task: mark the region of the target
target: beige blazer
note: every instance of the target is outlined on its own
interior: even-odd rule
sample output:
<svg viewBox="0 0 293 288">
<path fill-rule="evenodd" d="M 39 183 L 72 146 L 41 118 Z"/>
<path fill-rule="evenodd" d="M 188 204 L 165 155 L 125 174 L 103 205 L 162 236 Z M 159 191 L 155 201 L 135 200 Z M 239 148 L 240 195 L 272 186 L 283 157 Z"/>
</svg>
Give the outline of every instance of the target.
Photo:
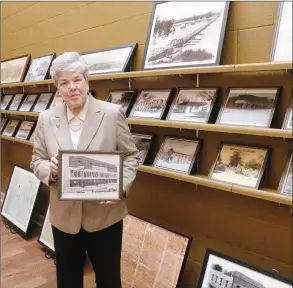
<svg viewBox="0 0 293 288">
<path fill-rule="evenodd" d="M 41 182 L 50 187 L 50 223 L 62 231 L 71 234 L 75 234 L 79 232 L 81 224 L 85 230 L 90 232 L 97 231 L 107 227 L 124 218 L 128 214 L 127 205 L 127 200 L 123 199 L 116 204 L 102 204 L 98 201 L 59 201 L 57 191 L 58 188 L 57 181 L 51 183 L 50 178 L 51 172 L 49 163 L 51 158 L 57 154 L 59 149 L 74 149 L 71 139 L 67 117 L 66 104 L 60 104 L 39 114 L 35 137 L 33 141 L 33 148 L 32 159 L 30 167 Z M 118 105 L 98 100 L 89 95 L 89 104 L 87 113 L 77 148 L 79 150 L 89 150 L 112 151 L 119 150 L 124 152 L 123 173 L 123 186 L 126 190 L 128 196 L 130 187 L 135 177 L 139 163 L 138 152 L 132 136 L 130 132 L 122 109 Z"/>
</svg>

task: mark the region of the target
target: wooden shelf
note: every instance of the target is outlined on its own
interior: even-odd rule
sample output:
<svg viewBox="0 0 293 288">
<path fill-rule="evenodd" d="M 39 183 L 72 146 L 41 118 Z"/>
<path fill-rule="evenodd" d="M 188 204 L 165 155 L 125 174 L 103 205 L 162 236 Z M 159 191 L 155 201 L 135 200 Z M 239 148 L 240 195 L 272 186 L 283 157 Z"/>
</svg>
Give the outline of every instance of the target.
<svg viewBox="0 0 293 288">
<path fill-rule="evenodd" d="M 17 142 L 19 143 L 28 145 L 33 146 L 33 142 L 31 141 L 26 140 L 18 138 L 7 136 L 5 136 L 1 135 L 1 139 L 4 140 L 12 141 L 13 142 Z"/>
<path fill-rule="evenodd" d="M 210 179 L 204 175 L 188 175 L 175 172 L 167 170 L 160 169 L 150 166 L 140 165 L 138 170 L 142 172 L 148 173 L 160 176 L 171 178 L 177 180 L 191 183 L 203 186 L 237 194 L 243 195 L 260 199 L 290 206 L 292 206 L 292 198 L 290 197 L 278 194 L 275 190 L 272 189 L 260 190 L 249 188 L 227 183 L 221 182 L 214 180 Z"/>
<path fill-rule="evenodd" d="M 1 114 L 9 115 L 22 116 L 34 117 L 38 117 L 39 115 L 39 113 L 37 112 L 29 112 L 17 111 L 1 110 Z"/>
</svg>

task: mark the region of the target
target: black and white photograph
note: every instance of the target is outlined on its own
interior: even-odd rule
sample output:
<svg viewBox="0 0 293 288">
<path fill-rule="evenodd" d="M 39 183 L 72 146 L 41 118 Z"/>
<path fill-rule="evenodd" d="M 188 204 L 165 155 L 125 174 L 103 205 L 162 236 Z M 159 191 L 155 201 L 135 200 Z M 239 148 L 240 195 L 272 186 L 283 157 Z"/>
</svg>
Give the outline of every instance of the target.
<svg viewBox="0 0 293 288">
<path fill-rule="evenodd" d="M 52 101 L 49 108 L 52 108 L 59 104 L 64 103 L 64 101 L 62 97 L 59 93 L 57 89 L 55 93 Z"/>
<path fill-rule="evenodd" d="M 59 198 L 61 200 L 120 200 L 122 196 L 122 178 L 123 174 L 122 163 L 122 153 L 118 152 L 101 152 L 79 151 L 76 150 L 70 151 L 59 150 L 59 157 L 60 169 L 58 170 L 60 182 L 58 180 Z"/>
<path fill-rule="evenodd" d="M 38 98 L 36 103 L 32 111 L 35 112 L 42 112 L 46 110 L 48 108 L 52 98 L 53 94 L 54 93 L 41 93 Z"/>
<path fill-rule="evenodd" d="M 147 134 L 132 133 L 133 138 L 136 146 L 139 151 L 140 164 L 144 164 L 145 161 L 152 143 L 154 136 L 155 135 Z"/>
<path fill-rule="evenodd" d="M 154 3 L 154 4 L 147 37 L 142 70 L 169 68 L 192 66 L 219 65 L 224 37 L 226 28 L 227 17 L 229 8 L 229 2 L 200 2 L 192 1 L 190 2 L 172 2 Z"/>
<path fill-rule="evenodd" d="M 139 118 L 162 119 L 162 118 L 167 107 L 171 96 L 172 90 L 168 89 L 166 90 L 142 90 L 138 96 L 134 104 L 130 113 L 129 118 Z"/>
<path fill-rule="evenodd" d="M 19 125 L 20 121 L 21 120 L 9 120 L 9 121 L 3 131 L 2 135 L 5 136 L 13 137 L 15 134 Z"/>
<path fill-rule="evenodd" d="M 2 136 L 2 132 L 4 129 L 9 120 L 6 118 L 2 118 L 1 116 L 1 134 Z"/>
<path fill-rule="evenodd" d="M 204 89 L 195 88 L 191 89 L 180 89 L 170 109 L 166 120 L 175 121 L 189 122 L 193 122 L 208 123 L 209 119 L 217 94 L 217 89 Z"/>
<path fill-rule="evenodd" d="M 249 126 L 266 128 L 270 127 L 273 116 L 278 98 L 279 92 L 279 88 L 232 88 L 229 92 L 228 96 L 225 103 L 220 112 L 217 120 L 217 124 L 233 125 L 238 126 Z"/>
<path fill-rule="evenodd" d="M 17 138 L 18 138 L 22 139 L 27 140 L 30 135 L 31 132 L 33 127 L 34 127 L 35 122 L 33 121 L 22 121 L 20 126 L 15 136 Z"/>
<path fill-rule="evenodd" d="M 104 73 L 124 72 L 128 67 L 131 60 L 135 52 L 137 45 L 136 43 L 132 43 L 126 45 L 91 51 L 80 53 L 82 57 L 88 66 L 89 68 L 89 75 L 92 75 Z"/>
<path fill-rule="evenodd" d="M 181 173 L 190 174 L 198 152 L 200 144 L 199 140 L 181 139 L 182 138 L 165 137 L 160 149 L 154 161 L 153 166 L 159 168 L 170 170 Z"/>
<path fill-rule="evenodd" d="M 18 93 L 20 94 L 15 94 L 15 95 L 9 107 L 9 110 L 13 111 L 17 111 L 20 106 L 21 102 L 23 99 L 25 94 L 23 93 Z"/>
<path fill-rule="evenodd" d="M 232 257 L 213 250 L 208 248 L 205 257 L 200 277 L 197 288 L 292 288 L 292 281 L 280 275 L 275 272 L 262 269 L 246 262 Z"/>
<path fill-rule="evenodd" d="M 14 166 L 9 185 L 7 190 L 2 208 L 1 215 L 6 219 L 12 223 L 17 227 L 25 234 L 27 234 L 33 211 L 39 190 L 40 190 L 41 184 L 40 180 L 31 172 L 20 167 Z"/>
<path fill-rule="evenodd" d="M 112 90 L 114 91 L 109 91 L 109 94 L 106 100 L 106 101 L 114 104 L 121 105 L 122 108 L 126 116 L 128 116 L 131 109 L 131 107 L 135 98 L 135 91 L 133 90 L 122 90 L 120 91 L 116 90 Z"/>
<path fill-rule="evenodd" d="M 288 39 L 292 39 L 292 1 L 279 1 L 279 8 L 277 17 L 276 22 L 272 48 L 271 57 L 271 62 L 292 62 L 292 41 L 288 41 Z"/>
<path fill-rule="evenodd" d="M 242 145 L 230 144 L 226 143 L 222 143 L 216 160 L 210 172 L 209 177 L 211 179 L 217 180 L 257 189 L 260 183 L 265 167 L 269 152 L 269 148 L 261 148 Z"/>
<path fill-rule="evenodd" d="M 33 131 L 29 137 L 28 141 L 33 141 L 35 136 L 36 130 L 37 129 L 33 128 Z"/>
<path fill-rule="evenodd" d="M 23 102 L 20 107 L 19 110 L 20 111 L 28 112 L 31 111 L 32 108 L 38 96 L 38 94 L 27 94 L 24 101 Z"/>
<path fill-rule="evenodd" d="M 288 108 L 287 110 L 283 124 L 282 129 L 289 130 L 291 131 L 292 129 L 292 107 Z"/>
<path fill-rule="evenodd" d="M 2 100 L 1 103 L 1 110 L 7 110 L 9 107 L 9 103 L 10 105 L 12 98 L 15 96 L 12 94 L 7 95 L 9 94 L 5 95 L 4 95 Z"/>
<path fill-rule="evenodd" d="M 47 210 L 47 212 L 45 216 L 45 220 L 44 220 L 40 235 L 38 239 L 38 242 L 42 244 L 45 247 L 49 249 L 53 252 L 55 251 L 54 244 L 52 229 L 50 221 L 50 205 Z"/>
<path fill-rule="evenodd" d="M 284 171 L 280 181 L 278 189 L 278 193 L 291 197 L 292 197 L 292 174 L 292 161 L 293 155 L 292 150 L 290 150 L 287 161 L 285 170 Z"/>
</svg>

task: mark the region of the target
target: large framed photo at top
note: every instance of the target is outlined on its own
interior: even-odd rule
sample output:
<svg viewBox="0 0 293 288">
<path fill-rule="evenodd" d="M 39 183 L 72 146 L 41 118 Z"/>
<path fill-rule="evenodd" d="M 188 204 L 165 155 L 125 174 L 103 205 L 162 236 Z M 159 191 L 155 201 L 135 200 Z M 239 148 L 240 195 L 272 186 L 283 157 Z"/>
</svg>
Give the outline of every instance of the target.
<svg viewBox="0 0 293 288">
<path fill-rule="evenodd" d="M 292 280 L 284 277 L 275 272 L 261 269 L 253 265 L 243 261 L 221 253 L 208 248 L 206 252 L 197 288 L 269 288 L 292 288 Z"/>
<path fill-rule="evenodd" d="M 59 200 L 121 200 L 123 192 L 122 182 L 123 176 L 123 152 L 80 151 L 76 150 L 59 150 L 59 156 L 58 183 Z"/>
<path fill-rule="evenodd" d="M 226 26 L 229 5 L 229 1 L 225 2 L 200 2 L 192 1 L 190 2 L 164 2 L 154 3 L 153 9 L 148 32 L 142 68 L 142 70 L 159 69 L 194 66 L 219 65 Z"/>
</svg>

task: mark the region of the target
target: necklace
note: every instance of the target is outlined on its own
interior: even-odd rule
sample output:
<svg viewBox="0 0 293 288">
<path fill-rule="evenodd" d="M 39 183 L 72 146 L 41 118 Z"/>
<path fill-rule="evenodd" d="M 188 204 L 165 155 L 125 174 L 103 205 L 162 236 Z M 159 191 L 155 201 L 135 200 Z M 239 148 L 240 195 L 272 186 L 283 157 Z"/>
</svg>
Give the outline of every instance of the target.
<svg viewBox="0 0 293 288">
<path fill-rule="evenodd" d="M 73 118 L 69 123 L 69 125 L 70 129 L 74 132 L 76 132 L 80 130 L 83 124 L 83 121 L 81 119 L 77 118 Z M 77 122 L 76 124 L 73 122 Z"/>
</svg>

